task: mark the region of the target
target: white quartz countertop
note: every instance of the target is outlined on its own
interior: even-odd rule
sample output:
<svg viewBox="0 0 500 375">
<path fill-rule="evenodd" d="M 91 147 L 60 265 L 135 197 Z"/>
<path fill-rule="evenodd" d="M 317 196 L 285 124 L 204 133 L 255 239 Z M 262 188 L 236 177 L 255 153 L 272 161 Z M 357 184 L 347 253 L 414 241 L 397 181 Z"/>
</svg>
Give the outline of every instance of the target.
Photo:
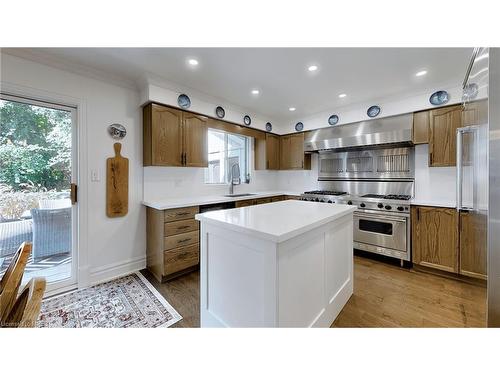
<svg viewBox="0 0 500 375">
<path fill-rule="evenodd" d="M 224 227 L 241 233 L 245 233 L 274 242 L 282 242 L 342 217 L 353 213 L 357 209 L 353 206 L 291 200 L 232 209 L 206 212 L 195 216 L 197 220 Z"/>
<path fill-rule="evenodd" d="M 236 197 L 225 197 L 224 194 L 211 196 L 197 196 L 177 198 L 154 199 L 141 201 L 143 205 L 156 209 L 161 210 L 186 207 L 229 202 L 238 201 L 284 195 L 291 195 L 300 196 L 301 192 L 279 191 L 268 191 L 264 192 L 249 193 L 252 195 Z"/>
<path fill-rule="evenodd" d="M 411 205 L 430 206 L 437 207 L 452 208 L 456 208 L 456 202 L 453 198 L 453 200 L 437 200 L 421 199 L 415 198 L 411 200 Z"/>
</svg>

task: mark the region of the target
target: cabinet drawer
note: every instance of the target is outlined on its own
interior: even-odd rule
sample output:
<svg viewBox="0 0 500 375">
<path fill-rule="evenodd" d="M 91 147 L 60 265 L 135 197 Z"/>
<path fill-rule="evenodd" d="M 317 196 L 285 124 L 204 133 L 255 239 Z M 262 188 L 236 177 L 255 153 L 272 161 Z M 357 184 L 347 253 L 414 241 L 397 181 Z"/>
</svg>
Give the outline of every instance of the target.
<svg viewBox="0 0 500 375">
<path fill-rule="evenodd" d="M 274 196 L 276 197 L 271 197 L 271 202 L 275 202 L 282 201 L 284 200 L 284 196 Z"/>
<path fill-rule="evenodd" d="M 199 242 L 199 231 L 194 231 L 192 232 L 184 233 L 164 238 L 164 250 L 172 249 L 183 246 L 191 245 Z"/>
<path fill-rule="evenodd" d="M 165 214 L 164 219 L 165 222 L 169 222 L 181 220 L 194 218 L 195 214 L 199 213 L 199 209 L 198 205 L 193 207 L 189 207 L 165 210 Z"/>
<path fill-rule="evenodd" d="M 164 228 L 165 236 L 171 236 L 183 233 L 195 231 L 199 230 L 199 223 L 194 219 L 190 219 L 188 220 L 183 220 L 172 222 L 168 222 L 164 224 Z"/>
<path fill-rule="evenodd" d="M 164 271 L 165 275 L 169 275 L 183 270 L 196 265 L 199 263 L 199 245 L 197 244 L 192 245 L 164 251 Z"/>
<path fill-rule="evenodd" d="M 235 205 L 236 207 L 237 208 L 250 206 L 256 204 L 254 203 L 255 201 L 253 200 L 246 200 L 242 201 L 237 201 Z"/>
<path fill-rule="evenodd" d="M 272 201 L 271 198 L 271 197 L 267 198 L 263 198 L 257 199 L 255 200 L 255 204 L 259 204 L 270 203 Z"/>
</svg>

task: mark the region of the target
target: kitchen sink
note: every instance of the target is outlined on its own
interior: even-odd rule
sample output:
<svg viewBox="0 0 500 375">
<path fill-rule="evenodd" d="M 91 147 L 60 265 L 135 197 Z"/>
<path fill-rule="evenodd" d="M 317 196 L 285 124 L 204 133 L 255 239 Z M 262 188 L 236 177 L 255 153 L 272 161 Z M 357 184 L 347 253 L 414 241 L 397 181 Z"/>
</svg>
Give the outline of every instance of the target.
<svg viewBox="0 0 500 375">
<path fill-rule="evenodd" d="M 223 196 L 228 197 L 237 197 L 252 196 L 257 194 L 249 193 L 242 193 L 240 194 L 228 194 Z"/>
</svg>

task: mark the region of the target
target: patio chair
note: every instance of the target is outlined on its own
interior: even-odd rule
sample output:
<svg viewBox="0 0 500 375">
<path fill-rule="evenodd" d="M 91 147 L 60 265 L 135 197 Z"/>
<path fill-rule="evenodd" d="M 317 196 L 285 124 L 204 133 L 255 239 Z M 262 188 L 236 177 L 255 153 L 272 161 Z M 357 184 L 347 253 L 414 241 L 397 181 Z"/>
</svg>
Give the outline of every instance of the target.
<svg viewBox="0 0 500 375">
<path fill-rule="evenodd" d="M 67 198 L 62 198 L 64 199 L 49 199 L 39 200 L 39 208 L 42 209 L 55 209 L 66 208 L 71 207 L 71 199 Z"/>
<path fill-rule="evenodd" d="M 31 212 L 33 223 L 33 256 L 34 260 L 52 255 L 67 253 L 71 251 L 71 235 L 72 231 L 71 214 L 71 208 L 51 209 L 32 209 Z"/>
<path fill-rule="evenodd" d="M 20 243 L 27 242 L 32 242 L 32 220 L 13 220 L 15 221 L 3 222 L 0 223 L 0 258 L 7 257 L 15 253 L 18 248 Z"/>
</svg>

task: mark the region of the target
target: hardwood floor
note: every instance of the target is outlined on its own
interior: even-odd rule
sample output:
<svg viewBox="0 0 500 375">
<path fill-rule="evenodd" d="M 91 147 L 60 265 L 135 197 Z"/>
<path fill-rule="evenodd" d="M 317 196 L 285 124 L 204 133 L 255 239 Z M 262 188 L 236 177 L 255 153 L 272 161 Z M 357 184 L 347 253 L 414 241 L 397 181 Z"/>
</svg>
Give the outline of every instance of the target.
<svg viewBox="0 0 500 375">
<path fill-rule="evenodd" d="M 398 266 L 358 256 L 354 256 L 354 294 L 337 318 L 332 327 L 486 327 L 486 287 L 469 284 L 435 275 L 404 269 Z M 158 283 L 147 271 L 143 271 L 147 278 L 183 317 L 174 327 L 199 327 L 199 272 L 194 272 L 163 284 Z"/>
</svg>

